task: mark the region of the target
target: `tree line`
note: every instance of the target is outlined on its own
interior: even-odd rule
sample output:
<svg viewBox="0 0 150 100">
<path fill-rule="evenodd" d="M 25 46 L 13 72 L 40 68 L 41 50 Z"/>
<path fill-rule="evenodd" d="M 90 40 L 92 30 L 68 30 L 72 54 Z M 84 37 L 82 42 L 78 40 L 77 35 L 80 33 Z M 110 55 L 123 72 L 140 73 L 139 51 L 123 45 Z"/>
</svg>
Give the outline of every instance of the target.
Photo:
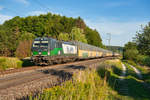
<svg viewBox="0 0 150 100">
<path fill-rule="evenodd" d="M 123 57 L 124 59 L 133 61 L 137 63 L 150 66 L 150 22 L 145 26 L 140 28 L 142 29 L 136 33 L 135 37 L 133 37 L 133 41 L 131 42 L 127 42 L 129 43 L 125 44 Z"/>
<path fill-rule="evenodd" d="M 30 47 L 33 39 L 37 37 L 51 37 L 59 40 L 63 40 L 67 41 L 74 40 L 84 42 L 98 47 L 102 47 L 103 49 L 104 45 L 102 44 L 102 40 L 100 35 L 97 30 L 94 30 L 88 27 L 85 23 L 83 19 L 79 17 L 78 18 L 74 18 L 70 17 L 62 16 L 50 13 L 47 13 L 47 14 L 36 16 L 21 17 L 17 16 L 10 20 L 6 21 L 1 25 L 0 26 L 0 56 L 20 56 L 23 54 L 25 55 L 22 57 L 29 56 L 30 56 Z"/>
</svg>

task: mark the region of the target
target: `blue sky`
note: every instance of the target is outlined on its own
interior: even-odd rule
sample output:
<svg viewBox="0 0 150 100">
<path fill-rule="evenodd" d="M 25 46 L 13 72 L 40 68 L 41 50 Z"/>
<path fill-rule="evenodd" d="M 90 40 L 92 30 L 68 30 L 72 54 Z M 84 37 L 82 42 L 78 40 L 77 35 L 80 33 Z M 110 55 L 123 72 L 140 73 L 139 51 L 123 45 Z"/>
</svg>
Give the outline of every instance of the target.
<svg viewBox="0 0 150 100">
<path fill-rule="evenodd" d="M 133 36 L 135 36 L 136 32 L 136 31 L 140 30 L 140 25 L 146 25 L 150 20 L 150 12 L 149 14 L 150 8 L 150 0 L 0 0 L 0 24 L 1 24 L 6 20 L 13 18 L 15 16 L 21 16 L 23 17 L 31 15 L 35 15 L 44 14 L 48 12 L 50 12 L 71 17 L 76 17 L 81 16 L 89 27 L 93 28 L 98 30 L 103 40 L 104 44 L 108 45 L 108 41 L 107 40 L 108 37 L 106 33 L 111 33 L 111 45 L 117 45 L 122 46 L 129 41 L 131 41 Z"/>
</svg>

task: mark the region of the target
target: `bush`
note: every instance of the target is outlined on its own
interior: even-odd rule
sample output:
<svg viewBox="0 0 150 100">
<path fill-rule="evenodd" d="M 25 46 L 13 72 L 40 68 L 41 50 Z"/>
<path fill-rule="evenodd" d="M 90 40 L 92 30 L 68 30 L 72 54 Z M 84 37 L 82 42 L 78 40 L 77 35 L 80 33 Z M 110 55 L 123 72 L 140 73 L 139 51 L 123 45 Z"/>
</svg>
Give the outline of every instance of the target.
<svg viewBox="0 0 150 100">
<path fill-rule="evenodd" d="M 0 69 L 4 69 L 5 67 L 5 63 L 3 63 L 7 61 L 6 60 L 5 58 L 0 58 Z"/>
<path fill-rule="evenodd" d="M 139 53 L 138 49 L 137 51 L 136 44 L 133 42 L 127 42 L 129 43 L 125 44 L 123 55 L 123 58 L 127 60 L 131 60 L 135 61 L 137 57 L 137 56 Z"/>
<path fill-rule="evenodd" d="M 148 56 L 146 56 L 144 60 L 144 65 L 149 66 L 150 66 L 150 57 Z"/>
<path fill-rule="evenodd" d="M 124 59 L 129 60 L 131 60 L 136 61 L 138 53 L 137 49 L 129 49 L 128 51 L 127 49 L 125 53 L 124 51 Z"/>
<path fill-rule="evenodd" d="M 9 68 L 21 68 L 22 66 L 22 64 L 23 62 L 16 58 L 0 57 L 0 68 L 1 70 L 5 70 Z"/>
<path fill-rule="evenodd" d="M 144 60 L 146 56 L 142 55 L 137 55 L 136 62 L 140 64 L 144 64 Z"/>
<path fill-rule="evenodd" d="M 138 55 L 137 58 L 136 62 L 142 65 L 150 66 L 150 57 L 148 56 L 142 55 Z"/>
<path fill-rule="evenodd" d="M 129 60 L 123 60 L 126 62 L 134 66 L 138 65 L 136 63 L 140 64 L 141 65 L 150 66 L 150 57 L 149 56 L 141 55 L 137 55 L 135 60 L 131 60 L 127 59 Z"/>
<path fill-rule="evenodd" d="M 21 41 L 18 46 L 16 52 L 16 57 L 20 58 L 20 59 L 31 56 L 31 50 L 32 40 L 23 40 L 25 41 Z"/>
</svg>

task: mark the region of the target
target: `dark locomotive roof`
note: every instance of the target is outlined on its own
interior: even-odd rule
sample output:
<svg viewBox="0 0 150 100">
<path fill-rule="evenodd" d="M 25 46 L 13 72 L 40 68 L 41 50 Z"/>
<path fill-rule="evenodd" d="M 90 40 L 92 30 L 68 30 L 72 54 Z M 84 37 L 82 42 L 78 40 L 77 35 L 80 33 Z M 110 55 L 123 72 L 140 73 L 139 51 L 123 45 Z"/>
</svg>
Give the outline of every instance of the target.
<svg viewBox="0 0 150 100">
<path fill-rule="evenodd" d="M 39 38 L 35 38 L 34 41 L 38 41 L 45 40 L 45 41 L 49 39 L 46 37 L 37 37 Z"/>
<path fill-rule="evenodd" d="M 47 37 L 39 37 L 34 40 L 35 41 L 48 40 L 50 40 L 51 38 L 51 40 L 60 42 L 64 44 L 73 45 L 79 46 L 78 47 L 82 50 L 87 50 L 96 51 L 100 51 L 108 53 L 110 52 L 111 53 L 113 52 L 105 49 L 101 49 L 103 48 L 98 47 L 88 44 L 76 41 L 72 41 L 68 42 L 54 39 L 55 38 Z"/>
<path fill-rule="evenodd" d="M 76 41 L 73 42 L 82 50 L 86 50 L 97 51 L 108 52 L 112 53 L 113 52 L 105 49 L 103 49 L 99 47 L 98 47 L 88 44 Z"/>
<path fill-rule="evenodd" d="M 64 43 L 62 44 L 74 45 L 76 45 L 72 42 L 67 42 L 61 41 Z"/>
</svg>

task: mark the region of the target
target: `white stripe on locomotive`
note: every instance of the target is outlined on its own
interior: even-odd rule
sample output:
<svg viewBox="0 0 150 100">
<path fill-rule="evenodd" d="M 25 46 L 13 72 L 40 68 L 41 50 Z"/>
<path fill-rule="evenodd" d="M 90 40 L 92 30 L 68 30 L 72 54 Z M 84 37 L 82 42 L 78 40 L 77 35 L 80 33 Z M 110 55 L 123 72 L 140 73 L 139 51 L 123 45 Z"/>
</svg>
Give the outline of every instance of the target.
<svg viewBox="0 0 150 100">
<path fill-rule="evenodd" d="M 65 55 L 66 54 L 77 54 L 77 46 L 66 44 L 62 44 L 63 50 Z"/>
</svg>

